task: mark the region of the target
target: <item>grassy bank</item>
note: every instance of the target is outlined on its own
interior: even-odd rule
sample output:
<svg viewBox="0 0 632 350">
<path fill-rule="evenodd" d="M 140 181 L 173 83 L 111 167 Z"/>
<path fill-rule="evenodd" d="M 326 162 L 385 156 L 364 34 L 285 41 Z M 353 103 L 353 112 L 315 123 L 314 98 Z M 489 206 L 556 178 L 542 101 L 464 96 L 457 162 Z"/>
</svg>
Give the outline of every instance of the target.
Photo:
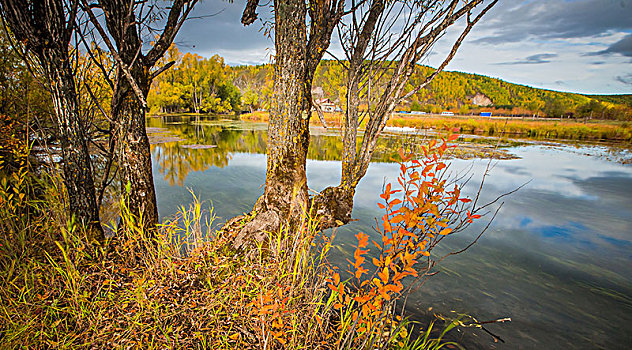
<svg viewBox="0 0 632 350">
<path fill-rule="evenodd" d="M 401 127 L 405 126 L 426 129 L 448 129 L 458 133 L 469 133 L 489 135 L 497 135 L 501 134 L 532 138 L 545 139 L 590 140 L 625 141 L 632 141 L 632 125 L 625 123 L 602 121 L 593 121 L 586 123 L 573 121 L 540 119 L 536 120 L 508 119 L 493 119 L 476 117 L 468 118 L 417 117 L 409 117 L 395 116 L 389 121 L 389 125 Z"/>
<path fill-rule="evenodd" d="M 516 137 L 542 139 L 591 140 L 622 142 L 632 142 L 632 124 L 623 122 L 609 121 L 590 121 L 585 123 L 576 121 L 539 119 L 535 120 L 524 119 L 494 119 L 475 117 L 410 116 L 395 115 L 388 122 L 388 126 L 403 127 L 411 127 L 422 129 L 449 130 L 456 133 L 469 133 L 493 136 L 502 134 Z M 245 114 L 241 116 L 242 120 L 264 122 L 268 121 L 268 112 L 256 112 L 252 114 Z M 341 125 L 343 116 L 338 113 L 325 113 L 325 120 L 328 126 L 337 127 Z M 311 123 L 315 125 L 321 124 L 316 114 L 312 114 Z"/>
<path fill-rule="evenodd" d="M 155 234 L 144 232 L 136 217 L 127 211 L 121 202 L 121 227 L 111 229 L 116 235 L 102 242 L 89 241 L 82 226 L 66 219 L 63 204 L 66 199 L 58 177 L 32 173 L 28 155 L 23 145 L 2 154 L 0 201 L 0 340 L 1 348 L 113 348 L 304 349 L 373 348 L 388 349 L 437 349 L 446 345 L 455 348 L 457 344 L 441 341 L 445 333 L 459 323 L 450 321 L 437 334 L 431 325 L 423 330 L 420 337 L 412 339 L 412 324 L 394 314 L 394 300 L 404 295 L 397 275 L 399 258 L 408 271 L 414 271 L 416 252 L 398 249 L 395 255 L 380 258 L 374 280 L 364 289 L 352 289 L 326 260 L 333 239 L 317 231 L 315 221 L 308 217 L 301 227 L 289 234 L 287 230 L 268 234 L 264 242 L 237 250 L 233 246 L 235 231 L 207 231 L 213 212 L 195 199 L 191 207 L 182 209 L 171 219 L 164 222 Z M 368 273 L 359 260 L 364 253 L 365 237 L 358 233 L 359 241 L 354 266 Z M 237 230 L 250 219 L 245 217 L 235 224 Z M 384 228 L 383 242 L 394 239 Z"/>
</svg>

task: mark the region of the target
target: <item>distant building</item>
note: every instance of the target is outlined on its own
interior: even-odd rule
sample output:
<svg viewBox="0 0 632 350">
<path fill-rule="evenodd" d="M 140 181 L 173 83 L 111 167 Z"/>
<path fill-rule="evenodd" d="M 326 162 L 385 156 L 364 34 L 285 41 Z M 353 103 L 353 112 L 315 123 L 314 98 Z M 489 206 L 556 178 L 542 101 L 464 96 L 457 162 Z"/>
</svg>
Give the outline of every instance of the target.
<svg viewBox="0 0 632 350">
<path fill-rule="evenodd" d="M 426 112 L 418 111 L 411 111 L 410 113 L 414 115 L 424 115 L 428 114 Z"/>
<path fill-rule="evenodd" d="M 482 117 L 490 117 L 492 116 L 492 112 L 481 112 L 480 115 Z"/>
<path fill-rule="evenodd" d="M 454 113 L 449 111 L 444 111 L 440 114 L 443 116 L 454 116 Z"/>
<path fill-rule="evenodd" d="M 320 107 L 320 109 L 324 112 L 328 112 L 330 113 L 342 111 L 343 110 L 339 107 L 329 99 L 327 98 L 321 98 L 323 99 L 318 99 L 314 100 L 314 104 Z"/>
</svg>

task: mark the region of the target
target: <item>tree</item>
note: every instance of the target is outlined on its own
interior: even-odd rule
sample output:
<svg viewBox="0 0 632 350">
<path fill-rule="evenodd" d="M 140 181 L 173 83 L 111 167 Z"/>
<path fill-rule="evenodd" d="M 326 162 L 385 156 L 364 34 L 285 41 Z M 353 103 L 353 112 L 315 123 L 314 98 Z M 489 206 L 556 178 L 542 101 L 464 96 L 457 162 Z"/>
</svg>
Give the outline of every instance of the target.
<svg viewBox="0 0 632 350">
<path fill-rule="evenodd" d="M 144 227 L 153 230 L 159 221 L 154 187 L 149 143 L 145 127 L 146 101 L 151 83 L 153 78 L 173 64 L 166 65 L 156 71 L 151 70 L 170 47 L 178 31 L 198 0 L 175 0 L 171 2 L 162 32 L 146 53 L 143 52 L 143 36 L 151 32 L 152 18 L 157 18 L 158 2 L 150 4 L 146 1 L 108 0 L 100 0 L 94 4 L 88 4 L 86 0 L 81 0 L 84 10 L 88 15 L 93 26 L 97 29 L 117 64 L 117 70 L 111 108 L 113 141 L 117 146 L 118 163 L 124 198 L 130 212 L 142 218 Z M 93 11 L 96 7 L 103 12 L 108 33 L 106 33 Z M 110 36 L 114 41 L 116 48 L 110 41 Z"/>
<path fill-rule="evenodd" d="M 264 194 L 259 198 L 254 208 L 255 218 L 242 229 L 236 239 L 235 245 L 239 246 L 248 241 L 252 235 L 261 241 L 263 232 L 276 230 L 282 225 L 297 226 L 308 208 L 309 198 L 307 186 L 305 165 L 309 142 L 309 121 L 312 107 L 311 90 L 314 74 L 318 65 L 329 45 L 332 32 L 344 13 L 344 0 L 310 2 L 308 7 L 304 0 L 283 0 L 274 2 L 274 29 L 276 54 L 275 59 L 273 96 L 268 128 L 269 132 L 267 148 L 267 170 Z M 250 25 L 256 18 L 256 10 L 259 0 L 248 0 L 241 22 Z M 309 31 L 307 24 L 309 18 Z"/>
<path fill-rule="evenodd" d="M 23 49 L 23 59 L 42 76 L 46 79 L 46 88 L 50 91 L 61 150 L 63 177 L 68 197 L 69 213 L 89 228 L 89 237 L 95 239 L 103 239 L 103 231 L 100 224 L 92 166 L 88 149 L 86 133 L 86 122 L 80 116 L 73 66 L 69 52 L 71 39 L 75 29 L 75 22 L 79 5 L 77 1 L 51 0 L 26 1 L 22 0 L 1 0 L 0 11 L 4 20 L 17 42 L 14 47 Z"/>
<path fill-rule="evenodd" d="M 240 232 L 235 245 L 242 245 L 246 237 L 262 239 L 258 232 L 276 230 L 282 225 L 294 227 L 311 207 L 306 184 L 305 157 L 309 143 L 309 121 L 311 114 L 311 87 L 315 69 L 329 45 L 334 27 L 340 25 L 339 34 L 346 56 L 346 86 L 347 108 L 343 135 L 342 180 L 338 186 L 330 187 L 314 197 L 312 210 L 320 217 L 323 228 L 344 224 L 350 221 L 355 187 L 366 171 L 378 138 L 395 106 L 428 84 L 449 62 L 472 27 L 497 1 L 493 1 L 472 19 L 472 11 L 484 0 L 418 1 L 393 2 L 382 0 L 352 1 L 346 10 L 343 1 L 311 1 L 308 8 L 303 0 L 287 0 L 274 2 L 275 58 L 274 93 L 270 115 L 265 192 L 253 207 L 256 215 Z M 413 89 L 404 94 L 404 89 L 419 62 L 447 29 L 463 16 L 467 18 L 465 28 L 440 66 Z M 249 0 L 242 18 L 244 24 L 253 23 L 258 0 Z M 356 149 L 357 134 L 362 115 L 367 113 L 369 118 L 360 150 Z M 369 104 L 364 112 L 359 110 L 364 95 Z M 386 84 L 371 85 L 380 80 L 387 75 Z M 340 23 L 345 14 L 349 14 L 349 23 Z M 393 34 L 394 27 L 402 33 L 399 37 Z"/>
</svg>

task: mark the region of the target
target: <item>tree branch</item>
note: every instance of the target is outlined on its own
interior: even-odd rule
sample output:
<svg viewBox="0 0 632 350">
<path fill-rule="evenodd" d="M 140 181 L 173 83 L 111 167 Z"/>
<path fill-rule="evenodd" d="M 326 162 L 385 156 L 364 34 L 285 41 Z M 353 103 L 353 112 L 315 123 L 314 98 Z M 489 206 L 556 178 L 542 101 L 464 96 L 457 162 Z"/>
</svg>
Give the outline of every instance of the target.
<svg viewBox="0 0 632 350">
<path fill-rule="evenodd" d="M 112 55 L 118 63 L 119 67 L 125 76 L 140 102 L 145 109 L 147 107 L 147 103 L 141 90 L 131 74 L 128 67 L 122 60 L 109 38 L 107 34 L 90 8 L 86 2 L 86 0 L 82 0 L 84 10 L 89 16 L 90 20 L 97 29 L 102 38 L 109 49 Z"/>
</svg>

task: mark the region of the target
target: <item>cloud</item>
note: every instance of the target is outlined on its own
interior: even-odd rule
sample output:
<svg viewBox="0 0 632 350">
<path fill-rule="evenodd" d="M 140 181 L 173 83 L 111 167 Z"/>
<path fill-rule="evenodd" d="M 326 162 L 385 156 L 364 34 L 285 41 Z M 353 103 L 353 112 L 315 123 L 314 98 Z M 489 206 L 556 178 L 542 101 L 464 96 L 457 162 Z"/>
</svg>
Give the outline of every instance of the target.
<svg viewBox="0 0 632 350">
<path fill-rule="evenodd" d="M 615 79 L 616 80 L 624 84 L 628 85 L 632 85 L 632 73 L 627 74 L 622 76 L 616 76 Z"/>
<path fill-rule="evenodd" d="M 490 33 L 475 41 L 479 43 L 496 44 L 521 41 L 527 39 L 545 40 L 596 37 L 607 35 L 613 32 L 632 31 L 632 2 L 628 0 L 579 0 L 575 1 L 559 0 L 536 0 L 534 1 L 523 1 L 517 5 L 512 1 L 496 7 L 488 16 L 488 20 L 480 26 Z"/>
<path fill-rule="evenodd" d="M 537 54 L 526 57 L 524 60 L 515 61 L 511 62 L 507 62 L 497 63 L 500 65 L 512 65 L 533 64 L 539 64 L 548 63 L 552 62 L 548 59 L 554 58 L 558 56 L 557 54 L 547 53 L 543 53 L 541 54 Z"/>
<path fill-rule="evenodd" d="M 198 3 L 191 14 L 192 19 L 187 20 L 180 31 L 175 42 L 184 51 L 193 51 L 208 57 L 216 53 L 233 54 L 225 58 L 228 64 L 260 63 L 269 61 L 269 57 L 266 56 L 267 48 L 274 48 L 273 41 L 268 39 L 264 34 L 262 21 L 271 20 L 270 8 L 266 6 L 259 6 L 257 11 L 261 20 L 245 27 L 241 24 L 240 20 L 245 4 L 245 0 L 236 0 L 232 2 L 224 1 L 203 1 Z M 242 58 L 237 52 L 244 50 Z M 260 53 L 260 57 L 254 54 L 254 52 Z"/>
<path fill-rule="evenodd" d="M 593 53 L 592 55 L 620 54 L 624 56 L 632 57 L 632 33 L 620 40 L 616 42 L 610 46 L 605 50 Z"/>
</svg>

